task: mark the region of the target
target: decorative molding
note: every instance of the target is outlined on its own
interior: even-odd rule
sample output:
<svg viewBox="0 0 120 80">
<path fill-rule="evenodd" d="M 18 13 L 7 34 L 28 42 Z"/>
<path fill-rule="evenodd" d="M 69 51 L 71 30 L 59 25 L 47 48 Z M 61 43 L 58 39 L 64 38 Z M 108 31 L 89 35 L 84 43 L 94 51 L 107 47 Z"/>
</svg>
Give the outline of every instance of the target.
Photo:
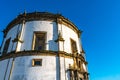
<svg viewBox="0 0 120 80">
<path fill-rule="evenodd" d="M 55 42 L 62 41 L 66 41 L 61 37 L 56 40 L 55 41 Z"/>
<path fill-rule="evenodd" d="M 19 42 L 23 43 L 25 41 L 20 40 L 19 38 L 15 38 L 15 39 L 11 41 L 15 42 Z"/>
<path fill-rule="evenodd" d="M 82 51 L 80 51 L 80 53 L 85 54 L 85 52 L 83 48 L 82 47 Z"/>
<path fill-rule="evenodd" d="M 16 18 L 8 24 L 7 28 L 2 32 L 4 32 L 4 36 L 6 36 L 9 30 L 14 27 L 14 26 L 18 24 L 22 24 L 24 20 L 25 22 L 29 21 L 40 20 L 52 21 L 56 21 L 57 18 L 57 22 L 61 24 L 68 25 L 66 26 L 72 29 L 73 29 L 77 34 L 79 30 L 78 29 L 76 25 L 75 25 L 69 20 L 63 16 L 59 14 L 54 14 L 46 12 L 39 12 L 27 13 L 23 12 L 25 13 L 18 15 L 18 17 Z"/>
<path fill-rule="evenodd" d="M 84 62 L 86 66 L 88 63 L 88 62 Z"/>
<path fill-rule="evenodd" d="M 78 80 L 80 78 L 83 80 L 89 80 L 89 76 L 88 78 L 89 74 L 89 73 L 85 71 L 82 71 L 79 69 L 70 68 L 66 71 L 71 71 L 69 72 L 73 74 L 69 76 L 73 78 L 77 78 L 76 80 Z M 83 76 L 78 76 L 81 75 Z M 76 77 L 75 76 L 76 74 Z"/>
<path fill-rule="evenodd" d="M 58 51 L 60 52 L 56 51 L 48 51 L 46 50 L 42 51 L 34 50 L 30 50 L 28 51 L 23 51 L 17 52 L 13 51 L 5 55 L 0 56 L 0 61 L 3 60 L 15 57 L 26 56 L 38 55 L 41 56 L 56 56 L 60 57 L 71 58 L 72 59 L 74 57 L 78 58 L 84 62 L 86 62 L 83 56 L 80 54 L 72 55 L 74 54 L 67 53 L 63 51 Z"/>
<path fill-rule="evenodd" d="M 77 34 L 78 32 L 78 37 L 80 38 L 83 31 L 79 30 L 78 30 Z"/>
<path fill-rule="evenodd" d="M 64 38 L 62 36 L 61 31 L 58 36 L 58 39 L 54 41 L 56 42 L 63 41 L 64 43 Z"/>
</svg>

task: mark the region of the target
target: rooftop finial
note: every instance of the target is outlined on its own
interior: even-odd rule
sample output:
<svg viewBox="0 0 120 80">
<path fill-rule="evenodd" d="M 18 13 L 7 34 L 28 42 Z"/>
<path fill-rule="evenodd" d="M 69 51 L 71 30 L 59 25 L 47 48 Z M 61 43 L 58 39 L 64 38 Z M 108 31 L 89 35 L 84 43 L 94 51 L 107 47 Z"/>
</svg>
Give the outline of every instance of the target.
<svg viewBox="0 0 120 80">
<path fill-rule="evenodd" d="M 37 10 L 35 10 L 35 14 L 37 14 Z"/>
<path fill-rule="evenodd" d="M 26 10 L 24 10 L 24 13 L 26 13 Z"/>
<path fill-rule="evenodd" d="M 25 17 L 26 15 L 26 11 L 25 9 L 23 14 L 24 14 Z"/>
<path fill-rule="evenodd" d="M 34 11 L 37 12 L 37 10 Z"/>
<path fill-rule="evenodd" d="M 19 13 L 19 15 L 22 15 L 22 13 Z"/>
<path fill-rule="evenodd" d="M 57 14 L 61 15 L 61 12 L 59 11 L 57 11 Z"/>
</svg>

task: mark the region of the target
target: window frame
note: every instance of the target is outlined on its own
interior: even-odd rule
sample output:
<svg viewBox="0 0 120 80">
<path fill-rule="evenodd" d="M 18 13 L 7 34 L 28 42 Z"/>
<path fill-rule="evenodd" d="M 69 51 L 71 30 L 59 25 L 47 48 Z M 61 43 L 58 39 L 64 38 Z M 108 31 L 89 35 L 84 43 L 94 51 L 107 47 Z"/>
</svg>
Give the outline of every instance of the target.
<svg viewBox="0 0 120 80">
<path fill-rule="evenodd" d="M 5 41 L 2 53 L 3 55 L 7 54 L 7 51 L 8 52 L 11 40 L 11 36 L 10 38 L 6 39 L 6 41 Z M 4 50 L 6 49 L 6 51 Z M 7 47 L 7 50 L 6 48 Z"/>
<path fill-rule="evenodd" d="M 33 68 L 35 66 L 42 66 L 42 59 L 32 59 L 32 64 Z M 40 61 L 41 64 L 40 65 L 36 65 L 35 62 L 36 61 Z"/>
<path fill-rule="evenodd" d="M 37 50 L 35 49 L 36 41 L 36 36 L 41 35 L 39 34 L 44 34 L 45 39 L 44 44 L 44 49 L 42 50 L 46 50 L 46 46 L 47 36 L 47 32 L 43 31 L 34 31 L 33 35 L 32 46 L 32 50 Z"/>
<path fill-rule="evenodd" d="M 78 51 L 77 46 L 77 45 L 76 41 L 71 38 L 70 37 L 71 49 L 71 53 L 73 54 L 77 52 Z M 72 46 L 73 41 L 75 44 L 76 50 L 73 50 L 73 44 Z"/>
</svg>

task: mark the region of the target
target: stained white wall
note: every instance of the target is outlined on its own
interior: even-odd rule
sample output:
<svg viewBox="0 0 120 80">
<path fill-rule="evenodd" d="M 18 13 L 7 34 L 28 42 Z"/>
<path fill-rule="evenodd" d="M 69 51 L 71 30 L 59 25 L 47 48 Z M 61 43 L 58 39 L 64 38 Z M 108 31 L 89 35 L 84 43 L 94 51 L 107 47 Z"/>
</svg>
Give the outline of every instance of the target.
<svg viewBox="0 0 120 80">
<path fill-rule="evenodd" d="M 61 31 L 63 37 L 65 41 L 64 40 L 64 45 L 62 45 L 60 45 L 60 48 L 63 49 L 63 46 L 64 46 L 64 51 L 68 53 L 69 53 L 73 52 L 71 50 L 71 44 L 70 39 L 74 39 L 72 40 L 76 41 L 78 53 L 80 53 L 81 49 L 80 47 L 81 43 L 79 41 L 78 34 L 75 32 L 70 28 L 65 25 L 61 24 L 58 24 L 57 26 L 56 22 L 48 21 L 30 21 L 26 22 L 24 25 L 20 24 L 20 25 L 19 24 L 15 26 L 10 30 L 9 31 L 4 41 L 3 45 L 1 49 L 1 53 L 3 50 L 4 44 L 7 39 L 11 37 L 11 40 L 10 45 L 8 51 L 9 52 L 16 49 L 16 43 L 13 44 L 12 41 L 16 36 L 18 28 L 18 26 L 22 26 L 23 26 L 23 29 L 21 40 L 25 42 L 21 43 L 19 41 L 17 51 L 30 50 L 32 50 L 32 45 L 33 45 L 32 43 L 33 39 L 34 31 L 42 31 L 47 32 L 46 43 L 46 50 L 58 51 L 58 43 L 55 42 L 56 39 L 57 41 L 58 35 L 58 31 Z M 11 49 L 12 47 L 13 45 L 13 49 Z"/>
<path fill-rule="evenodd" d="M 57 51 L 58 49 L 57 43 L 54 41 L 57 39 L 58 33 L 57 35 L 57 30 L 56 23 L 55 22 L 47 21 L 28 21 L 30 22 L 26 22 L 25 25 L 25 29 L 23 35 L 24 33 L 23 38 L 24 44 L 23 42 L 20 50 L 21 51 L 25 49 L 26 50 L 31 50 L 32 48 L 32 44 L 34 31 L 42 31 L 47 32 L 46 45 L 46 50 L 50 50 Z"/>
<path fill-rule="evenodd" d="M 70 28 L 65 25 L 59 24 L 59 27 L 63 27 L 61 29 L 59 28 L 62 32 L 63 37 L 65 41 L 64 42 L 64 51 L 68 53 L 72 53 L 71 44 L 70 39 L 73 39 L 75 42 L 76 40 L 76 42 L 78 53 L 80 53 L 80 44 L 78 34 L 75 32 Z"/>
<path fill-rule="evenodd" d="M 65 75 L 66 71 L 65 62 L 65 58 L 64 57 L 60 57 L 60 68 L 61 76 L 61 80 L 65 80 L 66 79 L 66 75 L 65 77 L 66 73 Z"/>
<path fill-rule="evenodd" d="M 16 38 L 18 27 L 20 25 L 15 25 L 15 27 L 11 28 L 11 31 L 10 29 L 6 36 L 3 42 L 3 44 L 1 48 L 1 52 L 3 52 L 3 50 L 5 43 L 7 39 L 11 38 L 8 50 L 8 52 L 10 52 L 14 50 L 15 50 L 15 45 L 13 46 L 12 40 L 14 40 Z M 13 47 L 12 49 L 12 45 Z"/>
<path fill-rule="evenodd" d="M 11 65 L 12 67 L 13 69 L 12 68 L 12 73 L 10 78 L 12 78 L 9 80 L 35 80 L 33 79 L 38 80 L 59 80 L 59 75 L 60 75 L 61 80 L 68 80 L 70 79 L 70 75 L 68 70 L 69 68 L 69 63 L 72 66 L 74 62 L 73 59 L 74 58 L 66 58 L 62 57 L 58 58 L 59 57 L 53 56 L 39 56 L 35 55 L 33 56 L 26 56 L 16 57 L 14 61 L 14 65 L 12 66 L 12 65 L 13 58 L 10 58 L 10 59 L 7 72 L 6 73 L 6 78 L 5 80 L 8 80 L 10 73 Z M 5 75 L 6 68 L 8 63 L 8 59 L 1 61 L 0 62 L 0 79 L 2 79 L 3 80 L 3 79 Z M 42 66 L 32 66 L 32 60 L 35 59 L 42 59 Z M 82 65 L 83 67 L 86 72 L 86 67 L 83 63 Z M 60 64 L 59 64 L 59 60 L 60 58 Z M 59 69 L 59 65 L 60 66 L 60 70 Z M 59 74 L 59 70 L 60 72 L 60 74 Z"/>
<path fill-rule="evenodd" d="M 57 40 L 58 34 L 57 29 L 56 22 L 48 21 L 28 21 L 30 22 L 26 22 L 23 27 L 24 28 L 22 34 L 21 40 L 25 42 L 21 43 L 19 41 L 18 45 L 18 49 L 16 50 L 20 51 L 27 50 L 32 50 L 32 43 L 33 39 L 34 31 L 42 31 L 47 32 L 46 43 L 46 50 L 49 50 L 58 51 L 58 44 L 54 41 Z M 19 25 L 19 24 L 15 26 L 10 30 L 9 31 L 3 43 L 3 45 L 1 49 L 1 53 L 2 52 L 4 47 L 5 41 L 11 37 L 10 45 L 8 49 L 8 52 L 12 51 L 16 49 L 16 43 L 13 44 L 12 41 L 13 40 L 15 39 L 17 34 L 18 26 L 22 26 L 22 24 Z M 12 47 L 13 45 L 13 49 L 11 49 Z"/>
<path fill-rule="evenodd" d="M 22 56 L 20 57 L 16 57 L 14 61 L 14 65 L 12 66 L 12 65 L 13 58 L 10 59 L 7 72 L 6 73 L 6 79 L 4 80 L 8 80 L 10 73 L 11 65 L 12 67 L 13 69 L 12 68 L 12 73 L 10 78 L 12 78 L 9 80 L 35 80 L 33 79 L 38 80 L 60 80 L 58 79 L 59 77 L 59 62 L 58 64 L 59 58 L 55 56 Z M 61 79 L 63 80 L 67 80 L 69 79 L 69 75 L 67 71 L 68 68 L 69 70 L 69 64 L 73 65 L 71 64 L 73 64 L 73 59 L 71 58 L 72 59 L 68 58 L 60 57 L 60 67 Z M 3 80 L 5 73 L 8 62 L 8 58 L 7 60 L 0 61 L 0 79 Z M 32 59 L 42 59 L 42 66 L 34 66 L 33 68 L 32 63 Z"/>
<path fill-rule="evenodd" d="M 12 57 L 11 59 L 7 59 L 2 61 L 0 61 L 0 80 L 5 80 L 3 79 L 7 80 L 8 80 L 8 79 L 10 72 L 12 61 Z"/>
<path fill-rule="evenodd" d="M 0 61 L 0 79 L 3 80 L 4 80 L 4 78 L 6 70 L 8 60 L 2 60 L 4 61 Z"/>
<path fill-rule="evenodd" d="M 56 80 L 56 63 L 57 65 L 56 61 L 56 57 L 54 56 L 25 56 L 23 57 L 24 56 L 15 58 L 15 60 L 12 74 L 11 76 L 11 80 Z M 42 66 L 34 66 L 33 68 L 32 63 L 32 59 L 42 59 Z"/>
</svg>

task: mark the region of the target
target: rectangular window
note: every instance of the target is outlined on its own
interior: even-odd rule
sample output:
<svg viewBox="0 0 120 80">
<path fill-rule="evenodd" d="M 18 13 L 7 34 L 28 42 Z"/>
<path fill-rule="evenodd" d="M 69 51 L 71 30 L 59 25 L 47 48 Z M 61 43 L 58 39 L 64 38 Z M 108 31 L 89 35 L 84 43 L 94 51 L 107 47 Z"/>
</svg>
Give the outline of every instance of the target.
<svg viewBox="0 0 120 80">
<path fill-rule="evenodd" d="M 4 45 L 3 51 L 3 55 L 7 53 L 9 47 L 10 41 L 11 38 L 10 38 L 8 39 L 7 39 Z"/>
<path fill-rule="evenodd" d="M 42 59 L 33 59 L 32 62 L 32 66 L 42 66 Z"/>
<path fill-rule="evenodd" d="M 34 39 L 33 49 L 36 50 L 45 50 L 45 46 L 46 34 L 45 32 L 35 32 Z"/>
<path fill-rule="evenodd" d="M 75 41 L 71 39 L 71 47 L 72 53 L 76 53 L 77 52 L 77 48 L 76 43 Z"/>
</svg>

